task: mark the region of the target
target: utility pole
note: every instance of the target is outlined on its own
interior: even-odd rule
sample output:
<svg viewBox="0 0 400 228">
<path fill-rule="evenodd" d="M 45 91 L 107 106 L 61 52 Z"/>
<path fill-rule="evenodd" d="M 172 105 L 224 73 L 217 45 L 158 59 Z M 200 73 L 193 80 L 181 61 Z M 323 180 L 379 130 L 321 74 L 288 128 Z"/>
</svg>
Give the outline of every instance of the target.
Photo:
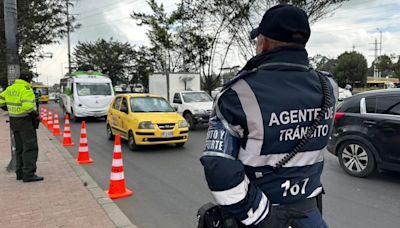
<svg viewBox="0 0 400 228">
<path fill-rule="evenodd" d="M 20 73 L 20 69 L 18 53 L 16 37 L 17 29 L 17 4 L 16 0 L 4 0 L 4 19 L 5 27 L 6 49 L 7 73 L 8 81 L 8 85 L 12 85 Z"/>
<path fill-rule="evenodd" d="M 375 81 L 376 80 L 378 79 L 378 70 L 376 64 L 377 66 L 378 58 L 378 43 L 376 38 L 374 43 L 370 43 L 374 45 L 374 49 L 369 49 L 370 51 L 374 51 L 374 61 L 373 63 L 374 73 L 373 77 Z"/>
<path fill-rule="evenodd" d="M 354 53 L 355 51 L 355 45 L 353 43 L 352 50 Z"/>
<path fill-rule="evenodd" d="M 67 18 L 67 35 L 68 51 L 68 72 L 70 75 L 71 71 L 71 56 L 70 39 L 70 25 L 69 8 L 69 0 L 66 1 L 67 16 L 66 14 Z"/>
<path fill-rule="evenodd" d="M 17 0 L 4 0 L 4 19 L 5 27 L 6 49 L 7 75 L 8 81 L 8 85 L 12 85 L 20 73 L 19 57 L 18 56 L 17 40 L 16 36 L 17 32 Z M 11 160 L 6 168 L 8 172 L 15 171 L 16 167 L 16 160 L 15 158 L 16 154 L 15 147 L 15 142 L 12 131 L 10 129 L 11 149 Z"/>
<path fill-rule="evenodd" d="M 382 59 L 382 32 L 378 27 L 377 29 L 380 33 L 380 40 L 379 44 L 380 44 L 379 52 L 380 60 Z M 381 77 L 381 73 L 379 70 L 379 79 Z"/>
</svg>

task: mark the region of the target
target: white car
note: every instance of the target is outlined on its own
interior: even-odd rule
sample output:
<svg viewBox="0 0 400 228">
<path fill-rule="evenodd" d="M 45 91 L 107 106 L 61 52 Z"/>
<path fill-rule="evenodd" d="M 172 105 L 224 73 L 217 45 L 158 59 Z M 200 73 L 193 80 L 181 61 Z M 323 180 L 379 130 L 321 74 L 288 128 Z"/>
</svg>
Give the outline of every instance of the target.
<svg viewBox="0 0 400 228">
<path fill-rule="evenodd" d="M 218 94 L 219 93 L 220 93 L 223 87 L 218 87 L 212 91 L 211 90 L 211 95 L 214 99 Z"/>
<path fill-rule="evenodd" d="M 340 88 L 339 86 L 339 95 L 338 99 L 339 101 L 343 101 L 344 99 L 352 96 L 352 92 L 346 89 Z"/>
</svg>

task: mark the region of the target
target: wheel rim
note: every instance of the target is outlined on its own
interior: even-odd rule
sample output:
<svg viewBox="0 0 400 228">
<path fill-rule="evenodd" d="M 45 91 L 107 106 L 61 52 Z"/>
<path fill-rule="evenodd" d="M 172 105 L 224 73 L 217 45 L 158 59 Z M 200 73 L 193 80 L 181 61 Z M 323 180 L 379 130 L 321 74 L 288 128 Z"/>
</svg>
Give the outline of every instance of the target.
<svg viewBox="0 0 400 228">
<path fill-rule="evenodd" d="M 368 155 L 365 149 L 359 145 L 357 144 L 349 144 L 343 149 L 342 154 L 342 158 L 344 166 L 349 170 L 353 172 L 361 172 L 366 169 L 366 168 L 368 164 Z"/>
</svg>

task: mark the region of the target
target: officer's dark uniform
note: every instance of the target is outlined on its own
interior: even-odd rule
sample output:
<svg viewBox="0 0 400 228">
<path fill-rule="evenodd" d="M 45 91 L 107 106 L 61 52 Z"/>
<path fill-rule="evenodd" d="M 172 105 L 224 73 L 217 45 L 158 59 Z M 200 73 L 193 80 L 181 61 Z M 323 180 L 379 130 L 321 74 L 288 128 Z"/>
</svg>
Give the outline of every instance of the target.
<svg viewBox="0 0 400 228">
<path fill-rule="evenodd" d="M 214 104 L 214 115 L 211 119 L 207 137 L 206 148 L 201 159 L 205 172 L 207 182 L 215 200 L 224 210 L 249 227 L 288 227 L 289 223 L 293 227 L 327 227 L 317 207 L 316 196 L 323 192 L 320 180 L 323 167 L 323 156 L 331 128 L 337 94 L 337 86 L 331 78 L 325 76 L 331 97 L 328 111 L 308 143 L 290 160 L 280 168 L 276 168 L 279 161 L 286 155 L 291 152 L 296 144 L 306 133 L 321 109 L 323 98 L 322 87 L 317 73 L 309 67 L 308 54 L 304 48 L 282 47 L 257 55 L 249 61 L 239 75 L 226 85 L 222 92 L 218 95 Z M 278 30 L 286 30 L 287 34 L 292 29 L 296 31 L 299 19 L 285 20 L 281 16 L 290 17 L 293 12 L 305 18 L 308 26 L 307 15 L 298 8 L 286 5 L 270 9 L 264 17 Z M 292 217 L 294 221 L 289 221 L 288 217 Z M 291 211 L 287 208 L 292 208 L 297 211 Z"/>
<path fill-rule="evenodd" d="M 17 180 L 23 180 L 24 182 L 39 181 L 43 180 L 43 177 L 35 176 L 36 169 L 36 165 L 38 154 L 38 148 L 36 130 L 38 126 L 39 122 L 38 114 L 36 110 L 35 97 L 30 82 L 33 77 L 32 73 L 21 73 L 20 78 L 16 80 L 14 84 L 10 86 L 0 94 L 0 107 L 8 110 L 10 118 L 10 127 L 14 134 L 16 150 L 16 170 Z"/>
</svg>

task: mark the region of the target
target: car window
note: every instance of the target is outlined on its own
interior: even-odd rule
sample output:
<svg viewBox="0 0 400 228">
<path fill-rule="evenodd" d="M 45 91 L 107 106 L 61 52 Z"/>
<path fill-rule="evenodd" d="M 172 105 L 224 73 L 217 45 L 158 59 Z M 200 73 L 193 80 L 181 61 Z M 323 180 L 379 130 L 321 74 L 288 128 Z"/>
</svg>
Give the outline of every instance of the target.
<svg viewBox="0 0 400 228">
<path fill-rule="evenodd" d="M 360 99 L 351 99 L 351 98 L 344 101 L 343 102 L 338 109 L 339 112 L 352 113 L 360 113 Z"/>
<path fill-rule="evenodd" d="M 122 98 L 124 99 L 122 100 L 120 110 L 124 110 L 122 109 L 128 110 L 128 106 L 126 98 Z"/>
<path fill-rule="evenodd" d="M 131 98 L 130 103 L 131 103 L 132 111 L 135 112 L 174 112 L 174 110 L 166 100 L 162 98 L 152 97 L 137 97 L 135 98 Z"/>
<path fill-rule="evenodd" d="M 173 100 L 174 103 L 181 103 L 181 99 L 179 93 L 175 93 Z"/>
<path fill-rule="evenodd" d="M 388 110 L 387 114 L 396 115 L 400 115 L 400 103 L 396 103 L 398 104 L 396 105 L 390 109 Z"/>
<path fill-rule="evenodd" d="M 212 99 L 207 93 L 203 92 L 191 92 L 189 93 L 184 93 L 182 94 L 184 102 L 186 103 L 197 102 L 211 102 L 212 100 Z"/>
<path fill-rule="evenodd" d="M 366 109 L 367 113 L 376 113 L 376 98 L 374 97 L 369 97 L 367 98 L 366 99 Z"/>
<path fill-rule="evenodd" d="M 383 96 L 381 97 L 377 97 L 376 106 L 376 113 L 383 114 L 392 114 L 398 115 L 399 106 L 400 102 L 400 97 L 394 96 Z"/>
<path fill-rule="evenodd" d="M 120 108 L 121 97 L 117 97 L 114 102 L 113 107 L 114 109 L 119 110 Z"/>
</svg>

